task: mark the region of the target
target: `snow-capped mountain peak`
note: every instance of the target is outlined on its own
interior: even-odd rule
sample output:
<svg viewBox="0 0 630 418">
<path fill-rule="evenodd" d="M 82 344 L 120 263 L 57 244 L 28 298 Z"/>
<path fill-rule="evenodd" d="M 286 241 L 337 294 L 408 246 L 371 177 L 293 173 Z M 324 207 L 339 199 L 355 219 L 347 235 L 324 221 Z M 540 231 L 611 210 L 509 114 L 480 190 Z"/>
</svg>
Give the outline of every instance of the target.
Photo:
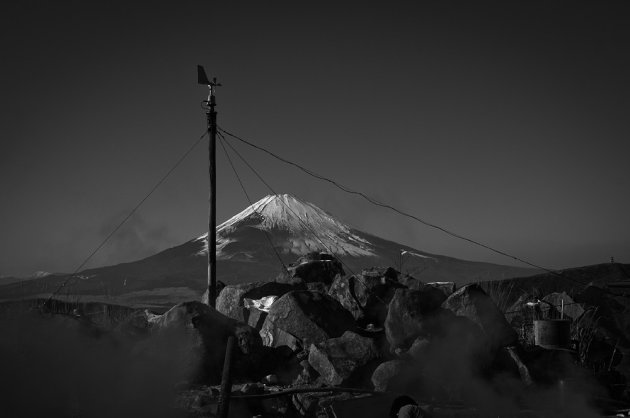
<svg viewBox="0 0 630 418">
<path fill-rule="evenodd" d="M 217 228 L 217 232 L 228 230 L 244 222 L 249 222 L 250 217 L 254 216 L 261 220 L 259 227 L 269 230 L 276 228 L 294 232 L 316 228 L 347 232 L 349 228 L 318 207 L 311 203 L 303 201 L 290 194 L 281 194 L 277 195 L 268 195 L 223 223 Z"/>
<path fill-rule="evenodd" d="M 229 257 L 226 246 L 237 242 L 244 229 L 252 228 L 269 232 L 273 231 L 275 237 L 282 236 L 282 240 L 276 239 L 274 243 L 284 253 L 302 254 L 311 251 L 321 251 L 332 252 L 338 255 L 361 256 L 373 256 L 373 247 L 371 243 L 358 235 L 348 226 L 310 202 L 305 202 L 290 194 L 279 194 L 266 196 L 221 224 L 217 228 L 217 245 L 218 257 Z M 207 233 L 196 239 L 205 241 Z M 208 249 L 204 248 L 200 253 L 205 254 Z"/>
</svg>

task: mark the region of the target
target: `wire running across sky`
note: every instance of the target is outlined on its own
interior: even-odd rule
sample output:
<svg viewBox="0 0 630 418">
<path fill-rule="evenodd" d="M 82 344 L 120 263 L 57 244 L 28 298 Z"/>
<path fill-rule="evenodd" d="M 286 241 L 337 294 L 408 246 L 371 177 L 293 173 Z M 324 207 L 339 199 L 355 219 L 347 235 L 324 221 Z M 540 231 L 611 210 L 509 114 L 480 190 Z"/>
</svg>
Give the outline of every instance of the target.
<svg viewBox="0 0 630 418">
<path fill-rule="evenodd" d="M 587 284 L 573 278 L 569 277 L 561 272 L 536 264 L 522 258 L 454 232 L 446 228 L 427 221 L 419 217 L 396 208 L 388 204 L 382 203 L 360 191 L 354 190 L 337 182 L 337 181 L 319 174 L 299 164 L 282 157 L 273 152 L 266 149 L 228 131 L 218 126 L 218 131 L 235 139 L 248 146 L 263 152 L 284 163 L 292 166 L 300 170 L 310 176 L 329 183 L 341 190 L 347 193 L 360 196 L 365 200 L 374 205 L 388 209 L 398 214 L 413 220 L 431 228 L 436 229 L 457 239 L 463 240 L 472 244 L 486 249 L 500 255 L 507 257 L 524 264 L 560 277 L 568 279 L 583 286 Z"/>
<path fill-rule="evenodd" d="M 292 213 L 305 230 L 311 234 L 321 245 L 323 249 L 332 255 L 333 253 L 331 250 L 323 241 L 313 229 L 311 226 L 304 222 L 298 214 L 280 198 L 279 201 L 288 211 Z M 274 189 L 262 176 L 232 145 L 229 141 L 225 140 L 225 143 L 258 178 L 269 190 L 273 195 L 277 195 L 277 193 Z M 349 270 L 352 275 L 355 273 L 340 259 L 339 261 Z"/>
<path fill-rule="evenodd" d="M 249 195 L 233 162 L 225 146 L 224 142 L 228 142 L 224 138 L 222 134 L 218 133 L 219 139 L 220 144 L 230 165 L 237 180 L 246 198 L 250 205 L 253 206 L 253 202 Z M 259 229 L 263 232 L 273 252 L 280 263 L 281 264 L 283 273 L 287 272 L 287 268 L 276 248 L 271 238 L 269 233 L 263 228 Z"/>
<path fill-rule="evenodd" d="M 273 195 L 277 195 L 276 191 L 271 186 L 262 176 L 233 146 L 223 135 L 220 131 L 218 134 L 222 140 L 221 146 L 222 145 L 226 144 L 271 192 Z M 329 254 L 334 255 L 334 253 L 324 242 L 313 228 L 301 219 L 301 217 L 282 199 L 277 200 L 289 211 L 292 213 L 305 230 L 311 234 L 321 245 L 324 250 Z M 341 257 L 335 257 L 349 273 L 353 277 L 369 292 L 372 292 L 363 279 L 361 275 L 357 275 Z M 354 294 L 352 295 L 360 309 L 363 309 L 362 305 L 358 300 Z M 374 293 L 373 295 L 382 303 L 385 304 L 384 300 Z M 240 183 L 240 178 L 234 169 L 236 175 Z M 231 168 L 235 168 L 233 164 Z M 232 164 L 231 159 L 229 164 Z"/>
<path fill-rule="evenodd" d="M 48 302 L 64 288 L 72 278 L 76 279 L 75 275 L 84 267 L 109 240 L 138 210 L 153 193 L 157 190 L 196 147 L 208 134 L 207 130 L 189 147 L 171 167 L 156 183 L 149 191 L 133 208 L 128 214 L 99 244 L 79 265 L 60 285 L 50 296 L 47 301 Z"/>
</svg>

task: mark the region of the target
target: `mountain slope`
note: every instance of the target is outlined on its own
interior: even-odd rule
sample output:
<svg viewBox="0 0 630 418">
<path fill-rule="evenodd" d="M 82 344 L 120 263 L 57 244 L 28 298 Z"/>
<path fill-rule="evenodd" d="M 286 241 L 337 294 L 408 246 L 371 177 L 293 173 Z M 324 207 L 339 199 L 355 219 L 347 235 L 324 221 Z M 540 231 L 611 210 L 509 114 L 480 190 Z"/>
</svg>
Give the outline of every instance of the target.
<svg viewBox="0 0 630 418">
<path fill-rule="evenodd" d="M 217 279 L 229 283 L 273 280 L 283 269 L 278 257 L 286 265 L 296 260 L 299 256 L 311 251 L 332 252 L 341 260 L 347 273 L 359 273 L 361 269 L 373 266 L 393 266 L 426 281 L 453 281 L 459 284 L 482 280 L 494 280 L 531 275 L 537 272 L 531 269 L 468 261 L 427 253 L 353 229 L 316 206 L 290 195 L 285 194 L 265 197 L 217 227 Z M 138 261 L 83 271 L 71 279 L 64 290 L 69 296 L 78 294 L 88 298 L 139 306 L 169 305 L 179 301 L 198 298 L 206 287 L 207 265 L 206 233 L 183 244 Z M 12 299 L 45 294 L 54 290 L 69 277 L 64 275 L 55 275 L 40 279 L 35 279 L 19 285 L 0 286 L 0 299 Z"/>
</svg>

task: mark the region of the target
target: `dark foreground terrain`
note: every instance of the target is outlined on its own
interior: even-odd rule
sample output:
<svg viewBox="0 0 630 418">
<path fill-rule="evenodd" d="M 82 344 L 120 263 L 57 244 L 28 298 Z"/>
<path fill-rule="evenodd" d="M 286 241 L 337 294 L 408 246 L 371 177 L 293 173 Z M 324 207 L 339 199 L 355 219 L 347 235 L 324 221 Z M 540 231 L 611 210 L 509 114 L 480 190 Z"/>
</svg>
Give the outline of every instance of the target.
<svg viewBox="0 0 630 418">
<path fill-rule="evenodd" d="M 216 300 L 216 310 L 199 301 L 182 302 L 163 313 L 100 303 L 83 303 L 42 299 L 2 304 L 0 315 L 2 334 L 0 341 L 2 416 L 13 417 L 163 417 L 217 416 L 221 378 L 228 341 L 233 336 L 230 374 L 232 381 L 230 416 L 388 417 L 392 409 L 408 416 L 541 416 L 602 416 L 628 413 L 628 300 L 624 292 L 623 265 L 594 266 L 581 270 L 580 286 L 568 287 L 535 276 L 533 281 L 470 284 L 459 288 L 448 282 L 426 283 L 392 269 L 376 268 L 345 276 L 340 263 L 324 253 L 301 258 L 279 281 L 227 285 Z M 568 322 L 569 337 L 542 348 L 533 331 L 533 321 L 560 318 Z M 585 283 L 586 275 L 596 279 Z"/>
</svg>

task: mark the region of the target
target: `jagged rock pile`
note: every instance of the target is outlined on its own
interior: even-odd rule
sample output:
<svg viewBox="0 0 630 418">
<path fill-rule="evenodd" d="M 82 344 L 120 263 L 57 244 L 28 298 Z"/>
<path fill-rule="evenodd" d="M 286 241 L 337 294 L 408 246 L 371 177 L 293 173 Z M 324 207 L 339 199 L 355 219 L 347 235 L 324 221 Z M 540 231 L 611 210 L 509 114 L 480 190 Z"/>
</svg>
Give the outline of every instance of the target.
<svg viewBox="0 0 630 418">
<path fill-rule="evenodd" d="M 531 322 L 532 312 L 550 319 L 560 315 L 572 321 L 572 332 L 584 341 L 577 353 L 589 367 L 630 375 L 628 361 L 629 310 L 627 301 L 591 285 L 577 294 L 553 293 L 539 299 L 529 295 L 517 296 L 506 317 L 480 285 L 472 284 L 456 289 L 452 283 L 426 283 L 390 268 L 372 268 L 348 277 L 337 260 L 327 254 L 310 254 L 297 261 L 276 282 L 257 282 L 225 286 L 217 296 L 216 309 L 197 301 L 178 304 L 160 316 L 144 311 L 131 311 L 107 330 L 78 311 L 61 318 L 44 316 L 51 322 L 39 328 L 49 333 L 52 323 L 61 322 L 54 333 L 74 334 L 70 347 L 62 346 L 57 353 L 87 354 L 82 363 L 98 370 L 101 362 L 106 365 L 100 373 L 94 373 L 98 382 L 111 375 L 142 377 L 143 387 L 153 387 L 140 400 L 163 397 L 160 407 L 172 404 L 170 397 L 174 383 L 186 381 L 178 386 L 177 405 L 194 416 L 212 416 L 216 411 L 218 391 L 207 386 L 220 384 L 229 336 L 235 337 L 231 375 L 236 395 L 261 394 L 299 388 L 304 391 L 271 399 L 234 399 L 232 405 L 242 416 L 311 416 L 350 394 L 315 393 L 316 388 L 356 388 L 384 393 L 383 397 L 404 394 L 434 402 L 462 402 L 468 405 L 505 405 L 518 397 L 518 405 L 531 393 L 540 394 L 540 383 L 551 385 L 567 375 L 575 360 L 574 353 L 523 347 L 519 342 L 521 325 Z M 69 374 L 68 397 L 74 396 L 76 375 Z M 93 408 L 86 402 L 78 404 L 82 408 Z M 27 335 L 16 328 L 15 336 Z M 19 365 L 22 354 L 14 356 Z"/>
<path fill-rule="evenodd" d="M 519 344 L 519 325 L 529 321 L 531 294 L 520 297 L 509 310 L 508 320 L 480 285 L 472 284 L 456 289 L 452 283 L 426 283 L 390 268 L 372 268 L 355 275 L 346 275 L 338 261 L 326 254 L 310 254 L 298 260 L 276 282 L 257 282 L 224 286 L 218 296 L 215 309 L 202 302 L 182 302 L 160 316 L 141 311 L 131 312 L 108 333 L 96 330 L 88 319 L 80 315 L 71 318 L 72 324 L 102 340 L 106 334 L 124 356 L 123 365 L 145 364 L 142 375 L 159 370 L 162 391 L 183 379 L 186 384 L 178 386 L 177 406 L 196 416 L 210 416 L 216 412 L 218 390 L 207 387 L 220 384 L 229 336 L 235 337 L 231 374 L 236 396 L 261 394 L 299 388 L 304 390 L 272 399 L 234 399 L 231 405 L 244 416 L 314 416 L 334 403 L 352 397 L 347 393 L 315 393 L 316 388 L 350 388 L 377 391 L 391 404 L 390 396 L 404 394 L 434 402 L 460 402 L 480 408 L 484 405 L 504 405 L 507 399 L 519 398 L 517 404 L 539 383 L 553 384 L 555 379 L 567 376 L 567 366 L 574 361 L 573 354 L 539 349 L 526 349 Z M 550 294 L 540 300 L 537 313 L 550 318 L 558 315 L 557 304 L 563 305 L 560 315 L 571 319 L 577 332 L 591 333 L 587 361 L 604 368 L 622 367 L 627 360 L 627 341 L 621 337 L 629 329 L 623 301 L 591 286 L 578 295 Z M 371 416 L 385 416 L 388 412 L 381 413 L 376 402 Z"/>
<path fill-rule="evenodd" d="M 550 384 L 559 377 L 566 376 L 572 354 L 522 348 L 514 321 L 524 321 L 522 315 L 532 309 L 526 306 L 531 297 L 524 295 L 510 309 L 509 322 L 488 294 L 476 283 L 458 289 L 451 283 L 426 283 L 390 268 L 372 268 L 355 275 L 346 275 L 339 261 L 326 254 L 310 254 L 301 258 L 274 282 L 257 282 L 224 286 L 217 298 L 216 310 L 201 303 L 193 302 L 178 305 L 162 316 L 149 318 L 148 323 L 152 336 L 184 331 L 188 339 L 177 356 L 183 363 L 193 358 L 198 370 L 191 381 L 206 384 L 217 384 L 220 379 L 228 335 L 236 336 L 238 343 L 233 355 L 232 379 L 239 394 L 261 394 L 273 386 L 275 391 L 288 388 L 349 387 L 445 402 L 457 401 L 480 407 L 485 403 L 500 402 L 526 394 L 530 387 L 538 383 Z M 276 402 L 244 401 L 233 402 L 246 414 L 314 415 L 334 399 L 345 396 L 308 392 L 294 394 Z M 541 315 L 553 316 L 559 301 L 567 305 L 561 314 L 576 321 L 583 320 L 588 310 L 565 294 L 551 294 L 542 299 Z M 213 399 L 205 389 L 190 398 L 204 404 L 203 413 L 212 412 Z M 619 309 L 611 300 L 604 309 Z M 592 289 L 579 298 L 595 297 Z"/>
<path fill-rule="evenodd" d="M 413 394 L 417 396 L 449 399 L 462 396 L 483 378 L 498 373 L 512 373 L 519 380 L 517 359 L 498 369 L 494 360 L 501 355 L 505 356 L 505 348 L 517 344 L 517 335 L 487 294 L 478 285 L 469 285 L 455 291 L 453 283 L 423 283 L 410 277 L 404 277 L 392 268 L 372 268 L 352 276 L 346 276 L 338 262 L 326 255 L 311 255 L 294 264 L 279 282 L 242 284 L 226 286 L 217 298 L 217 312 L 257 330 L 263 346 L 258 348 L 266 359 L 263 368 L 250 376 L 271 375 L 280 386 L 320 385 L 354 387 Z M 274 296 L 272 306 L 254 306 L 249 300 Z M 308 395 L 295 395 L 303 402 Z"/>
</svg>

